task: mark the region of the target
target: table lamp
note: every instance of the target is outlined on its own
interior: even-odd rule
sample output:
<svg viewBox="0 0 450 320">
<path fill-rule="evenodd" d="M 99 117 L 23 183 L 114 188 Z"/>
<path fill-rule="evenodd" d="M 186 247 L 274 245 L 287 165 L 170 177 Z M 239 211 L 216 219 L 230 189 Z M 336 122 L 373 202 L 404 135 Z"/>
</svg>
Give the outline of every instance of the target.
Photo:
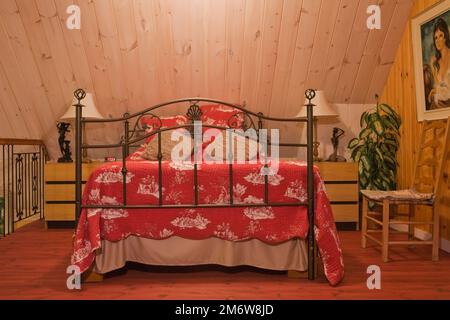
<svg viewBox="0 0 450 320">
<path fill-rule="evenodd" d="M 313 108 L 314 130 L 313 156 L 313 161 L 320 161 L 318 149 L 320 142 L 317 141 L 318 136 L 317 131 L 317 125 L 318 119 L 324 118 L 337 117 L 338 115 L 328 102 L 325 96 L 324 91 L 316 91 L 316 94 L 312 101 L 315 106 Z M 307 118 L 307 109 L 306 104 L 310 103 L 306 98 L 304 105 L 299 112 L 296 117 L 299 118 Z"/>
<path fill-rule="evenodd" d="M 91 93 L 86 93 L 86 95 L 82 102 L 83 107 L 82 112 L 82 117 L 86 119 L 102 119 L 104 118 L 100 113 L 96 107 L 94 101 L 93 97 Z M 75 105 L 78 104 L 78 100 L 74 97 L 71 104 L 66 112 L 59 120 L 72 120 L 72 121 L 76 119 L 76 109 Z M 82 158 L 82 163 L 88 163 L 92 161 L 88 157 L 87 153 L 87 149 L 83 149 Z M 83 137 L 83 144 L 87 144 L 87 138 L 86 134 L 85 123 L 82 123 Z"/>
</svg>

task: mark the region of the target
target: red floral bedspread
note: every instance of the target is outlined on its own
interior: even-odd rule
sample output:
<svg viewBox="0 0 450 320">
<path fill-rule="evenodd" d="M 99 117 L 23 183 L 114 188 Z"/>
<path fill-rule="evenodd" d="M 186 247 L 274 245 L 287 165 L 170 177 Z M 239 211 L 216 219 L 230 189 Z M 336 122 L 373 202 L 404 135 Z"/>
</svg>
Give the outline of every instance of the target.
<svg viewBox="0 0 450 320">
<path fill-rule="evenodd" d="M 83 273 L 95 260 L 95 250 L 101 247 L 101 239 L 117 241 L 133 235 L 154 239 L 161 239 L 176 236 L 192 239 L 202 239 L 213 237 L 234 241 L 256 238 L 265 242 L 275 244 L 297 237 L 306 238 L 308 231 L 307 208 L 302 206 L 293 207 L 264 207 L 173 209 L 83 209 L 80 217 L 75 236 L 72 264 L 78 265 Z M 343 277 L 344 268 L 340 244 L 331 209 L 321 177 L 314 167 L 316 196 L 315 235 L 327 278 L 332 285 L 339 283 Z M 306 164 L 298 161 L 281 161 L 277 174 L 269 176 L 269 200 L 275 202 L 294 202 L 307 201 Z M 82 204 L 97 204 L 114 205 L 123 204 L 121 163 L 109 163 L 100 167 L 92 174 L 85 187 Z M 158 204 L 158 162 L 142 161 L 136 162 L 128 161 L 127 188 L 128 204 Z M 193 165 L 188 164 L 178 165 L 163 161 L 163 204 L 192 204 L 194 198 Z M 229 168 L 227 164 L 201 164 L 198 169 L 199 203 L 229 203 Z M 262 203 L 264 199 L 264 176 L 259 174 L 261 164 L 233 164 L 234 203 Z"/>
</svg>

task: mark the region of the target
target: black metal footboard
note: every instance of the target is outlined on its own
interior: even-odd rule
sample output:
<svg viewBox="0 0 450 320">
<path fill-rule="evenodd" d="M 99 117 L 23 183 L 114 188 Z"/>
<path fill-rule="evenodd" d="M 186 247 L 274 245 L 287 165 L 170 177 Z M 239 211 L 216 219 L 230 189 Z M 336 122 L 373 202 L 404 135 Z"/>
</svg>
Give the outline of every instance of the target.
<svg viewBox="0 0 450 320">
<path fill-rule="evenodd" d="M 75 152 L 76 170 L 76 214 L 77 220 L 83 208 L 147 209 L 156 208 L 160 209 L 167 208 L 208 208 L 241 207 L 286 206 L 306 206 L 308 210 L 309 231 L 308 236 L 308 277 L 311 281 L 316 278 L 315 257 L 314 220 L 314 200 L 313 149 L 313 105 L 312 100 L 315 96 L 315 91 L 310 89 L 305 92 L 307 100 L 307 119 L 293 118 L 274 118 L 250 111 L 239 105 L 217 100 L 204 98 L 192 98 L 180 99 L 162 103 L 133 114 L 125 113 L 122 118 L 99 119 L 84 119 L 82 113 L 83 106 L 82 101 L 86 94 L 82 89 L 77 89 L 74 94 L 78 101 L 76 105 L 76 148 Z M 230 201 L 226 204 L 201 204 L 198 199 L 197 160 L 193 163 L 194 185 L 194 199 L 192 204 L 175 205 L 163 203 L 162 190 L 162 182 L 164 178 L 162 172 L 162 165 L 161 136 L 162 132 L 183 128 L 187 129 L 196 136 L 203 134 L 196 129 L 195 122 L 201 119 L 201 111 L 199 105 L 202 101 L 231 107 L 239 110 L 240 122 L 236 121 L 236 114 L 228 119 L 228 126 L 217 126 L 202 124 L 203 127 L 224 130 L 231 128 L 246 130 L 252 128 L 258 133 L 262 130 L 264 121 L 283 122 L 307 122 L 307 143 L 280 143 L 273 144 L 282 147 L 307 148 L 307 202 L 295 202 L 289 203 L 275 202 L 269 201 L 269 191 L 268 174 L 265 175 L 264 188 L 264 202 L 256 204 L 245 204 L 235 203 L 233 197 L 233 161 L 228 161 L 229 169 Z M 82 150 L 92 148 L 122 148 L 123 204 L 119 205 L 82 205 Z M 127 193 L 126 176 L 128 171 L 126 159 L 130 152 L 130 148 L 138 146 L 140 142 L 153 135 L 158 135 L 158 171 L 159 203 L 155 205 L 128 205 L 127 200 Z M 111 123 L 109 122 L 122 123 L 123 127 L 123 135 L 120 142 L 113 144 L 83 144 L 82 125 L 96 123 Z M 160 118 L 152 112 L 158 109 L 175 105 L 188 102 L 189 106 L 186 114 L 191 123 L 189 124 L 170 127 L 162 127 Z M 140 125 L 140 119 L 144 116 L 149 116 L 155 119 L 156 127 L 149 133 Z M 264 166 L 268 170 L 267 161 Z M 273 145 L 269 140 L 268 145 Z M 197 154 L 195 149 L 194 145 L 194 154 Z"/>
</svg>

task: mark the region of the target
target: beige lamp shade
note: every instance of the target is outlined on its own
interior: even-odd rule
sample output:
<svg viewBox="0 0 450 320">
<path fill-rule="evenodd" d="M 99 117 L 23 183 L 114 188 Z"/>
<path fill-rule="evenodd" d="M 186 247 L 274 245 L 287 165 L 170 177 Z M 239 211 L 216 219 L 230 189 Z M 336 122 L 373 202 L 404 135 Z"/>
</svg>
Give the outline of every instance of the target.
<svg viewBox="0 0 450 320">
<path fill-rule="evenodd" d="M 312 99 L 312 103 L 316 106 L 313 107 L 313 116 L 316 118 L 337 117 L 338 115 L 328 102 L 325 96 L 324 91 L 316 91 L 316 96 Z M 296 116 L 298 118 L 307 118 L 307 107 L 303 106 L 300 111 Z M 306 99 L 304 105 L 308 104 L 310 100 Z"/>
<path fill-rule="evenodd" d="M 85 106 L 82 109 L 82 117 L 88 119 L 102 119 L 104 118 L 100 113 L 96 107 L 94 101 L 93 97 L 91 93 L 86 93 L 85 99 L 81 100 L 81 104 Z M 72 103 L 66 112 L 60 119 L 61 120 L 71 120 L 76 118 L 76 109 L 75 105 L 79 102 L 78 101 L 74 96 Z"/>
</svg>

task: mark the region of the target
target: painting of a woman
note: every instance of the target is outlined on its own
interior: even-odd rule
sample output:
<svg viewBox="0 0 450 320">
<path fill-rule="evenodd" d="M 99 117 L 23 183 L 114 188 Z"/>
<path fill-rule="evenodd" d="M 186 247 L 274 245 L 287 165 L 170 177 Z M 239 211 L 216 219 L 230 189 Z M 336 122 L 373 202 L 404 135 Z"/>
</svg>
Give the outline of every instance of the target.
<svg viewBox="0 0 450 320">
<path fill-rule="evenodd" d="M 426 104 L 427 110 L 430 110 L 450 107 L 450 34 L 447 22 L 442 18 L 438 18 L 434 24 L 433 33 L 433 54 L 428 65 L 424 65 L 424 76 L 426 100 Z"/>
<path fill-rule="evenodd" d="M 417 121 L 445 119 L 450 116 L 450 32 L 449 28 L 450 24 L 450 0 L 443 0 L 412 18 L 411 24 L 414 65 L 415 82 L 416 86 L 416 97 Z"/>
</svg>

